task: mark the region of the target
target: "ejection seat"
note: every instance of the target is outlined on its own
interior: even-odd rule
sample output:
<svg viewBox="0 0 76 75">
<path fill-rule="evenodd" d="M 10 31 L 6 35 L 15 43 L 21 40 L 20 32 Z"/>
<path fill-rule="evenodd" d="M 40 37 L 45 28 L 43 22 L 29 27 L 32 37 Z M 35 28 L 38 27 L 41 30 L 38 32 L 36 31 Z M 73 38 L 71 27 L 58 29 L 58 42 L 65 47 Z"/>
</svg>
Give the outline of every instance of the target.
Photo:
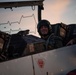
<svg viewBox="0 0 76 75">
<path fill-rule="evenodd" d="M 69 40 L 74 39 L 72 38 L 76 38 L 76 24 L 69 24 L 68 27 L 68 36 Z"/>
<path fill-rule="evenodd" d="M 76 38 L 76 24 L 71 24 L 67 25 L 63 23 L 57 23 L 53 25 L 52 24 L 53 33 L 55 33 L 55 35 L 61 37 L 63 41 L 63 45 L 66 46 L 66 45 L 71 39 Z"/>
<path fill-rule="evenodd" d="M 76 44 L 76 24 L 69 24 L 68 27 L 68 35 L 67 33 L 68 42 L 70 42 L 68 45 Z M 72 40 L 72 44 L 71 42 Z"/>
<path fill-rule="evenodd" d="M 62 40 L 64 47 L 66 43 L 66 41 L 67 33 L 68 29 L 66 24 L 62 23 L 57 23 L 53 25 L 52 24 L 53 33 L 57 36 L 59 36 Z"/>
</svg>

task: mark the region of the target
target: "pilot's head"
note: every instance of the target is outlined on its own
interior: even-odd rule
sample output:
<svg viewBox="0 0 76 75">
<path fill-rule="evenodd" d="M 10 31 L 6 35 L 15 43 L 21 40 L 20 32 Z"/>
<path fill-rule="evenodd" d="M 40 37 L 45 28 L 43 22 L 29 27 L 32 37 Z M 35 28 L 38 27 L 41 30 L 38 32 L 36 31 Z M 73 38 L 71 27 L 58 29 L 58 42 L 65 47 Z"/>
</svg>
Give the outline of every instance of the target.
<svg viewBox="0 0 76 75">
<path fill-rule="evenodd" d="M 47 20 L 42 20 L 38 23 L 37 28 L 38 32 L 40 36 L 46 36 L 51 34 L 52 32 L 52 28 L 50 22 Z"/>
</svg>

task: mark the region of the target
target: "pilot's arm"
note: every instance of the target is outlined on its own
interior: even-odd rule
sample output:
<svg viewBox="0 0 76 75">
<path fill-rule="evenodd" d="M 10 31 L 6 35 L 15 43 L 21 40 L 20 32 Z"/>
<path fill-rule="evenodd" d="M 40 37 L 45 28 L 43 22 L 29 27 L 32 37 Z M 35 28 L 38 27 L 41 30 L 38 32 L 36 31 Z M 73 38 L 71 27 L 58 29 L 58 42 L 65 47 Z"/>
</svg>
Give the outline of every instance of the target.
<svg viewBox="0 0 76 75">
<path fill-rule="evenodd" d="M 70 40 L 66 45 L 71 45 L 76 44 L 76 38 L 74 38 Z"/>
</svg>

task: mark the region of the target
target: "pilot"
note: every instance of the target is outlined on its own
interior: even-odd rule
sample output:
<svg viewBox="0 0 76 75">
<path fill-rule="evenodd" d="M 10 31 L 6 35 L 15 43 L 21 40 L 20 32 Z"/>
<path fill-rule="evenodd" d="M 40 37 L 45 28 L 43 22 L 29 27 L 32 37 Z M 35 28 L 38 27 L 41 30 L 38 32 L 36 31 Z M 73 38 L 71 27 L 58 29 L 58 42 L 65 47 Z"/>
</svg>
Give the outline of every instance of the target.
<svg viewBox="0 0 76 75">
<path fill-rule="evenodd" d="M 49 21 L 44 19 L 42 20 L 38 23 L 37 28 L 38 32 L 41 37 L 41 38 L 45 40 L 45 44 L 46 50 L 51 50 L 57 48 L 59 48 L 63 46 L 62 41 L 63 40 L 59 37 L 54 35 L 54 33 L 52 33 L 52 27 Z"/>
</svg>

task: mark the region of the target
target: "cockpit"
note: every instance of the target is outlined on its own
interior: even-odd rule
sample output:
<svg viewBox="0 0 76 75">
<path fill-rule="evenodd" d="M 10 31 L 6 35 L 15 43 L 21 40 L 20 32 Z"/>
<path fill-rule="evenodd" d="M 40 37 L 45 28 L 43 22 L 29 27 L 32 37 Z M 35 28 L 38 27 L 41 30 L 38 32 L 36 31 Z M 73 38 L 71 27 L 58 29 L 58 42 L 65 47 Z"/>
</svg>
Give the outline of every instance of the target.
<svg viewBox="0 0 76 75">
<path fill-rule="evenodd" d="M 2 15 L 1 16 L 5 17 L 4 20 L 2 19 L 0 25 L 1 26 L 0 29 L 2 30 L 0 31 L 0 54 L 1 54 L 1 59 L 2 61 L 4 60 L 9 60 L 9 59 L 18 58 L 18 57 L 26 56 L 26 55 L 35 54 L 35 53 L 39 53 L 44 51 L 49 51 L 44 49 L 46 49 L 44 45 L 44 40 L 43 40 L 39 37 L 39 35 L 38 36 L 37 29 L 36 28 L 37 27 L 37 22 L 39 22 L 41 20 L 41 10 L 43 10 L 43 0 L 38 0 L 38 1 L 22 1 L 22 2 L 21 1 L 9 2 L 7 1 L 7 2 L 0 2 L 0 7 L 2 11 L 1 13 Z M 54 24 L 52 24 L 52 28 L 53 29 L 52 32 L 57 36 L 61 37 L 63 39 L 63 47 L 65 47 L 65 46 L 73 45 L 76 44 L 76 24 L 66 24 L 62 22 L 61 23 L 54 23 Z M 30 16 L 25 16 L 23 15 L 25 12 L 24 9 L 26 9 L 28 13 L 25 14 Z M 31 9 L 27 7 L 27 8 L 23 8 L 24 6 L 31 6 Z M 32 14 L 30 15 L 29 11 L 27 10 L 27 8 L 30 9 L 30 10 Z M 17 17 L 18 17 L 17 20 L 13 18 L 17 18 L 14 16 L 15 13 Z M 72 41 L 72 43 L 68 43 L 70 40 L 75 39 Z M 34 10 L 38 10 L 38 12 L 35 12 Z M 16 12 L 19 11 L 19 14 Z M 7 15 L 7 16 L 4 16 L 4 14 Z M 38 21 L 37 20 L 36 18 L 38 17 Z M 22 7 L 20 9 L 18 7 Z M 8 11 L 5 13 L 5 11 Z M 38 13 L 38 16 L 37 16 L 37 13 Z M 31 34 L 34 34 L 34 35 L 31 35 Z M 13 9 L 12 7 L 14 7 Z M 2 8 L 4 8 L 3 10 Z M 7 18 L 6 20 L 5 18 Z M 36 37 L 35 35 L 37 35 Z M 38 6 L 38 9 L 37 6 Z M 16 11 L 16 10 L 18 10 Z M 20 11 L 20 10 L 22 10 Z M 8 14 L 8 13 L 10 13 Z M 10 16 L 8 17 L 8 16 Z M 18 18 L 20 18 L 18 19 Z M 6 58 L 4 59 L 4 58 Z M 23 9 L 23 10 L 22 9 Z M 23 11 L 24 11 L 24 12 Z M 12 16 L 13 15 L 13 16 Z M 14 16 L 14 17 L 13 17 Z M 12 18 L 12 19 L 11 19 Z M 10 19 L 10 20 L 9 20 Z M 13 19 L 13 20 L 12 20 Z M 7 59 L 6 59 L 7 58 Z M 3 60 L 2 60 L 3 59 Z"/>
<path fill-rule="evenodd" d="M 3 0 L 1 1 L 0 2 L 0 75 L 38 75 L 68 75 L 71 71 L 71 74 L 74 70 L 74 73 L 72 74 L 76 75 L 76 22 L 74 19 L 76 18 L 74 14 L 73 9 L 76 9 L 76 6 L 74 6 L 75 2 L 71 2 L 63 0 L 59 1 L 61 0 L 16 0 L 12 1 L 8 0 Z M 40 37 L 37 31 L 37 25 L 43 18 L 49 19 L 50 23 L 51 21 L 52 33 L 53 33 L 60 38 L 61 38 L 63 46 L 61 47 L 48 50 L 46 48 L 45 41 L 42 39 Z M 65 12 L 61 12 L 63 11 L 65 7 L 68 8 Z M 68 7 L 68 3 L 69 5 L 71 7 Z M 73 3 L 73 6 L 70 4 Z M 69 16 L 71 16 L 71 20 L 70 18 Z M 68 12 L 69 12 L 69 14 L 67 14 Z M 72 14 L 73 12 L 73 15 L 70 15 Z M 50 17 L 47 16 L 51 15 L 50 16 Z M 61 14 L 64 13 L 63 15 Z M 68 16 L 68 21 L 67 19 Z M 69 8 L 70 10 L 68 10 Z M 70 12 L 69 11 L 71 11 L 71 13 Z M 50 11 L 51 10 L 53 11 Z M 45 15 L 46 14 L 48 15 Z"/>
</svg>

